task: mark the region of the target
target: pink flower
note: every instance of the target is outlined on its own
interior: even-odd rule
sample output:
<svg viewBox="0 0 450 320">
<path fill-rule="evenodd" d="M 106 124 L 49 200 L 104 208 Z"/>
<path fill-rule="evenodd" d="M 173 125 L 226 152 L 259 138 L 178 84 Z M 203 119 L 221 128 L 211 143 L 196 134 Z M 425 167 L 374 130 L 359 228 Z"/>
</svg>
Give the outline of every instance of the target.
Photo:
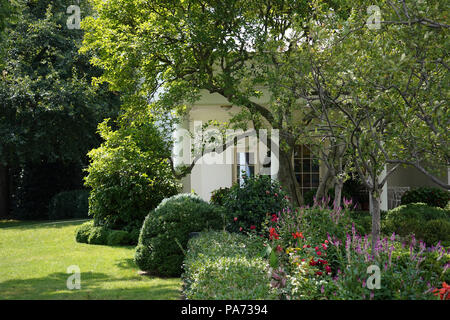
<svg viewBox="0 0 450 320">
<path fill-rule="evenodd" d="M 277 193 L 274 194 L 276 198 L 278 195 Z"/>
<path fill-rule="evenodd" d="M 237 221 L 239 219 L 236 217 L 234 217 L 234 221 Z"/>
<path fill-rule="evenodd" d="M 322 252 L 321 254 L 321 251 L 318 251 L 316 252 L 318 256 L 321 256 Z"/>
<path fill-rule="evenodd" d="M 244 229 L 241 227 L 240 226 L 239 231 L 242 231 Z"/>
<path fill-rule="evenodd" d="M 326 250 L 327 248 L 326 244 L 322 244 L 323 249 Z"/>
</svg>

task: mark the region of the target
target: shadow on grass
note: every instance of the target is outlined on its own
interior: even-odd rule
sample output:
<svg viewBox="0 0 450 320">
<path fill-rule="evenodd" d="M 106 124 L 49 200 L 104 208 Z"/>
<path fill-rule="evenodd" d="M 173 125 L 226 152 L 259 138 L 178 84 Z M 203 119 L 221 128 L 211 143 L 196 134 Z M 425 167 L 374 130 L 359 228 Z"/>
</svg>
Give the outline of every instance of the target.
<svg viewBox="0 0 450 320">
<path fill-rule="evenodd" d="M 36 300 L 64 300 L 75 299 L 79 300 L 90 299 L 130 299 L 134 300 L 149 299 L 157 300 L 162 299 L 180 299 L 180 291 L 176 284 L 172 283 L 160 283 L 165 281 L 156 279 L 155 283 L 148 282 L 148 286 L 141 286 L 133 288 L 127 287 L 123 288 L 115 287 L 114 282 L 123 281 L 137 281 L 133 278 L 111 279 L 107 274 L 88 272 L 83 272 L 81 275 L 81 289 L 77 289 L 71 290 L 67 289 L 67 280 L 71 274 L 63 273 L 54 273 L 45 277 L 28 279 L 11 280 L 0 282 L 0 300 L 6 299 L 17 300 Z M 101 287 L 107 282 L 111 288 Z"/>
</svg>

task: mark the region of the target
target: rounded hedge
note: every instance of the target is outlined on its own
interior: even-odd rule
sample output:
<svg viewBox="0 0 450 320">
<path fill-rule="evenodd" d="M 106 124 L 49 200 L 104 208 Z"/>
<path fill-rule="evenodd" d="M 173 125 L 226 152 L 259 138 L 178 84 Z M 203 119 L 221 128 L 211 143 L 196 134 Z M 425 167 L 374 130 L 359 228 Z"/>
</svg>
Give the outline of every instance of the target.
<svg viewBox="0 0 450 320">
<path fill-rule="evenodd" d="M 430 206 L 435 207 L 445 208 L 450 200 L 450 194 L 448 191 L 433 187 L 418 187 L 420 188 L 415 188 L 405 192 L 402 196 L 401 200 L 401 204 L 420 203 L 424 203 Z"/>
<path fill-rule="evenodd" d="M 134 237 L 133 233 L 121 230 L 113 230 L 108 228 L 104 226 L 96 226 L 94 221 L 92 220 L 82 224 L 77 228 L 75 237 L 77 242 L 81 243 L 103 245 L 109 245 L 113 246 L 124 245 L 129 245 L 137 242 L 137 240 L 134 241 L 133 237 Z"/>
<path fill-rule="evenodd" d="M 145 219 L 140 233 L 138 246 L 136 248 L 135 261 L 140 269 L 163 276 L 179 276 L 181 273 L 181 268 L 190 233 L 203 231 L 208 229 L 217 230 L 223 228 L 223 209 L 219 207 L 206 202 L 196 195 L 190 194 L 179 194 L 167 199 L 163 200 L 156 209 L 152 210 Z"/>
<path fill-rule="evenodd" d="M 445 225 L 443 226 L 437 226 L 437 221 L 444 223 L 443 221 L 450 223 L 450 212 L 441 208 L 435 207 L 431 207 L 423 203 L 414 203 L 412 204 L 402 205 L 389 211 L 383 224 L 383 231 L 386 233 L 390 233 L 394 232 L 402 236 L 406 236 L 411 234 L 415 234 L 419 238 L 429 244 L 433 244 L 439 240 L 446 240 L 442 230 L 446 229 Z M 439 239 L 435 238 L 438 237 L 444 237 L 445 238 Z M 435 231 L 439 229 L 439 233 Z"/>
</svg>

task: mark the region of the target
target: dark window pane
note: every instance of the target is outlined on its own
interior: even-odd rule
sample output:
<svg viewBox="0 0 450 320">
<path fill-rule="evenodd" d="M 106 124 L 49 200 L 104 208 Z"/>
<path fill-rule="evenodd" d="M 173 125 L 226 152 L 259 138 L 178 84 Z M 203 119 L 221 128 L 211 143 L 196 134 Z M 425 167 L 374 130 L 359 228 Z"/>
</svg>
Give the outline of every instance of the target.
<svg viewBox="0 0 450 320">
<path fill-rule="evenodd" d="M 301 162 L 297 160 L 297 161 L 294 162 L 294 172 L 296 173 L 300 173 L 302 172 L 301 163 Z"/>
<path fill-rule="evenodd" d="M 304 159 L 303 162 L 303 171 L 301 172 L 310 172 L 311 170 L 311 165 L 310 167 L 311 160 L 309 159 Z"/>
<path fill-rule="evenodd" d="M 317 174 L 313 174 L 312 177 L 312 187 L 317 187 L 319 184 L 319 175 Z"/>
<path fill-rule="evenodd" d="M 310 179 L 311 178 L 310 175 L 306 174 L 304 174 L 302 178 L 303 184 L 304 189 L 305 187 L 309 187 L 311 186 Z"/>
<path fill-rule="evenodd" d="M 296 174 L 296 178 L 298 183 L 301 185 L 301 175 L 300 174 Z"/>
<path fill-rule="evenodd" d="M 312 172 L 319 172 L 319 161 L 316 159 L 312 159 Z"/>
</svg>

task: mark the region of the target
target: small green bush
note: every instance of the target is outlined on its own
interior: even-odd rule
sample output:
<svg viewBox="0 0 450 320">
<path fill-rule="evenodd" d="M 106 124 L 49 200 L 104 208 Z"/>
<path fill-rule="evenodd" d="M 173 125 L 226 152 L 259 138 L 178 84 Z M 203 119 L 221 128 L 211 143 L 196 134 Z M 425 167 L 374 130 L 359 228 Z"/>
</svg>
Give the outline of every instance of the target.
<svg viewBox="0 0 450 320">
<path fill-rule="evenodd" d="M 412 234 L 430 244 L 435 242 L 435 237 L 431 236 L 432 232 L 428 231 L 426 226 L 429 221 L 433 220 L 446 221 L 448 222 L 450 218 L 450 212 L 440 208 L 427 206 L 425 203 L 413 203 L 412 204 L 402 205 L 389 211 L 386 216 L 386 218 L 382 225 L 384 233 L 390 233 L 394 232 L 402 236 L 406 236 Z M 435 221 L 429 225 L 430 231 L 437 227 Z M 438 239 L 442 241 L 446 239 Z M 441 236 L 442 232 L 438 234 Z"/>
<path fill-rule="evenodd" d="M 184 256 L 184 252 L 191 232 L 199 232 L 208 229 L 219 229 L 223 228 L 223 209 L 217 206 L 209 204 L 196 195 L 190 194 L 180 194 L 164 200 L 163 200 L 156 209 L 150 212 L 146 218 L 142 227 L 135 255 L 135 262 L 141 270 L 147 271 L 164 276 L 179 276 L 181 272 L 181 267 Z"/>
<path fill-rule="evenodd" d="M 88 243 L 88 240 L 92 230 L 94 227 L 94 221 L 91 220 L 80 225 L 76 230 L 76 235 L 75 237 L 77 242 L 82 243 Z"/>
<path fill-rule="evenodd" d="M 91 244 L 103 245 L 107 243 L 107 239 L 109 232 L 109 231 L 106 227 L 102 226 L 94 226 L 91 230 L 91 231 L 88 238 L 88 243 Z"/>
<path fill-rule="evenodd" d="M 184 283 L 183 293 L 187 299 L 224 300 L 236 300 L 277 299 L 278 295 L 271 289 L 267 261 L 263 258 L 265 249 L 261 240 L 257 238 L 252 238 L 239 234 L 231 233 L 223 232 L 206 232 L 190 240 L 188 244 L 188 251 L 183 265 L 184 271 L 182 278 Z"/>
<path fill-rule="evenodd" d="M 437 219 L 431 220 L 426 222 L 421 231 L 417 236 L 421 238 L 428 244 L 436 244 L 439 240 L 444 246 L 448 246 L 450 239 L 450 221 L 443 219 Z"/>
<path fill-rule="evenodd" d="M 230 188 L 220 188 L 218 189 L 213 191 L 211 196 L 210 203 L 213 204 L 222 206 L 224 205 L 224 201 L 226 197 L 230 191 Z"/>
<path fill-rule="evenodd" d="M 126 245 L 130 244 L 130 240 L 129 233 L 125 231 L 121 230 L 109 230 L 107 237 L 107 241 L 106 244 L 110 246 L 113 246 Z"/>
<path fill-rule="evenodd" d="M 450 200 L 450 192 L 438 188 L 430 187 L 419 187 L 405 192 L 402 196 L 401 201 L 402 205 L 406 204 L 415 203 L 424 203 L 429 206 L 436 207 L 445 208 Z"/>
<path fill-rule="evenodd" d="M 262 228 L 262 224 L 268 215 L 275 214 L 290 206 L 287 194 L 282 189 L 278 181 L 272 180 L 270 176 L 261 175 L 252 177 L 244 176 L 242 187 L 238 184 L 234 184 L 224 198 L 224 207 L 226 211 L 227 224 L 227 230 L 233 232 L 244 231 L 249 231 L 253 225 L 258 233 Z"/>
<path fill-rule="evenodd" d="M 49 211 L 48 215 L 50 220 L 66 219 L 77 218 L 87 218 L 88 216 L 89 203 L 88 202 L 89 194 L 89 190 L 75 190 L 71 191 L 67 191 L 59 193 L 52 198 L 49 204 Z"/>
</svg>

